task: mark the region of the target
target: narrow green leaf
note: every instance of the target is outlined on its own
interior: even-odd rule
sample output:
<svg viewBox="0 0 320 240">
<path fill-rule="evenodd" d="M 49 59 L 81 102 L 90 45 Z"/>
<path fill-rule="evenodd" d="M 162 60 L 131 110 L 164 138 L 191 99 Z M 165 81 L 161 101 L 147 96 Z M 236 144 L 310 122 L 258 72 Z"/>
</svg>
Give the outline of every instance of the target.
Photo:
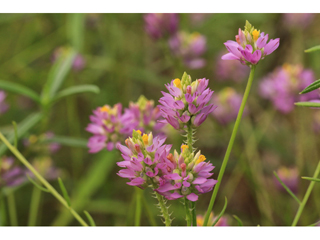
<svg viewBox="0 0 320 240">
<path fill-rule="evenodd" d="M 51 69 L 49 73 L 47 81 L 44 86 L 42 92 L 41 97 L 41 101 L 43 105 L 46 105 L 50 103 L 54 97 L 61 86 L 72 66 L 73 61 L 76 54 L 74 50 L 72 49 L 67 49 L 65 55 L 61 56 L 54 64 Z"/>
<path fill-rule="evenodd" d="M 308 86 L 302 91 L 299 93 L 302 94 L 307 93 L 317 89 L 320 88 L 320 79 L 318 80 L 317 80 Z"/>
<path fill-rule="evenodd" d="M 27 177 L 32 184 L 39 189 L 45 192 L 49 192 L 49 190 L 43 187 L 38 184 L 27 174 L 26 175 Z"/>
<path fill-rule="evenodd" d="M 60 177 L 58 179 L 59 184 L 65 200 L 67 201 L 69 207 L 71 206 L 70 199 L 66 189 Z"/>
<path fill-rule="evenodd" d="M 33 113 L 23 120 L 22 122 L 18 124 L 17 129 L 18 138 L 20 138 L 28 131 L 40 121 L 42 117 L 42 114 L 40 113 Z M 14 131 L 13 129 L 7 138 L 9 142 L 13 143 L 14 142 L 15 134 L 14 136 Z M 1 144 L 0 149 L 0 156 L 2 156 L 6 150 L 7 148 L 8 147 L 4 144 Z"/>
<path fill-rule="evenodd" d="M 38 103 L 40 103 L 40 97 L 36 92 L 29 88 L 20 84 L 12 82 L 0 80 L 0 89 L 15 93 L 21 95 L 23 95 L 32 99 Z"/>
<path fill-rule="evenodd" d="M 85 24 L 84 22 L 85 18 L 85 14 L 81 13 L 71 13 L 73 14 L 68 14 L 67 29 L 67 35 L 73 48 L 78 52 L 82 50 L 83 46 L 84 36 Z"/>
<path fill-rule="evenodd" d="M 238 226 L 243 226 L 243 224 L 240 218 L 235 215 L 232 216 L 237 220 L 238 224 Z"/>
<path fill-rule="evenodd" d="M 301 204 L 301 202 L 296 196 L 285 184 L 279 177 L 275 171 L 273 172 L 275 176 L 280 183 L 285 189 L 298 203 L 299 204 Z"/>
<path fill-rule="evenodd" d="M 320 45 L 318 45 L 313 47 L 312 47 L 304 51 L 305 52 L 307 53 L 320 50 Z"/>
<path fill-rule="evenodd" d="M 14 147 L 17 148 L 18 142 L 18 138 L 17 125 L 15 121 L 13 121 L 12 124 L 13 124 L 14 132 Z"/>
<path fill-rule="evenodd" d="M 320 182 L 320 179 L 316 178 L 306 177 L 300 177 L 303 179 L 317 182 Z"/>
<path fill-rule="evenodd" d="M 88 148 L 87 145 L 87 139 L 76 138 L 64 136 L 59 136 L 55 135 L 55 136 L 49 139 L 47 139 L 43 142 L 48 143 L 52 142 L 61 144 L 66 146 L 75 147 Z"/>
<path fill-rule="evenodd" d="M 227 205 L 227 199 L 225 196 L 225 202 L 224 206 L 222 210 L 218 216 L 217 218 L 212 225 L 213 226 L 215 226 L 224 213 L 226 209 Z"/>
<path fill-rule="evenodd" d="M 314 102 L 298 102 L 294 104 L 297 106 L 310 107 L 320 107 L 320 103 Z"/>
<path fill-rule="evenodd" d="M 90 214 L 86 211 L 84 211 L 85 214 L 88 219 L 91 226 L 96 226 L 96 225 L 93 219 Z"/>
<path fill-rule="evenodd" d="M 57 94 L 54 99 L 54 101 L 55 101 L 64 97 L 75 94 L 90 92 L 93 93 L 98 94 L 100 91 L 99 87 L 98 87 L 95 85 L 80 85 L 78 86 L 73 86 L 65 89 L 57 93 Z"/>
</svg>

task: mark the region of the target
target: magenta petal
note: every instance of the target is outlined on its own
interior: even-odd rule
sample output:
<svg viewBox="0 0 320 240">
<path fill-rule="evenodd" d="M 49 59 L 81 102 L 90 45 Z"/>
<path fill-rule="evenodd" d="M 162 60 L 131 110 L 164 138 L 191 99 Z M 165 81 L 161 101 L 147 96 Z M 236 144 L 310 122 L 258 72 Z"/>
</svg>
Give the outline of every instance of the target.
<svg viewBox="0 0 320 240">
<path fill-rule="evenodd" d="M 206 182 L 208 180 L 205 178 L 199 177 L 197 178 L 191 183 L 196 184 L 202 184 Z"/>
<path fill-rule="evenodd" d="M 266 46 L 264 48 L 264 55 L 268 55 L 270 54 L 278 48 L 280 43 L 280 39 L 278 38 L 276 39 L 271 39 L 267 45 L 266 43 Z"/>
<path fill-rule="evenodd" d="M 240 58 L 231 53 L 228 53 L 224 55 L 220 58 L 223 60 L 239 60 Z"/>
<path fill-rule="evenodd" d="M 170 174 L 163 176 L 167 179 L 172 180 L 180 180 L 183 178 L 177 173 L 172 173 L 174 174 Z"/>
<path fill-rule="evenodd" d="M 127 182 L 128 185 L 135 186 L 142 185 L 145 181 L 143 178 L 139 177 L 134 179 L 130 182 Z"/>
<path fill-rule="evenodd" d="M 192 193 L 188 195 L 185 197 L 189 200 L 194 202 L 198 200 L 198 196 L 194 193 Z"/>
</svg>

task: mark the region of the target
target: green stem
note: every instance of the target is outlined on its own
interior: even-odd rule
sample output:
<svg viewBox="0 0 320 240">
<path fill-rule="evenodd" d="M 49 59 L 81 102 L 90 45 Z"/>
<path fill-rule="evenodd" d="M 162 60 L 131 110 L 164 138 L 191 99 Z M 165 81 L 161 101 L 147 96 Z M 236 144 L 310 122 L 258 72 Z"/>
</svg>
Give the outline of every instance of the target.
<svg viewBox="0 0 320 240">
<path fill-rule="evenodd" d="M 195 209 L 196 202 L 191 202 L 191 208 L 192 222 L 192 226 L 195 227 L 197 226 L 196 213 L 196 207 Z"/>
<path fill-rule="evenodd" d="M 190 151 L 191 152 L 193 152 L 193 134 L 191 124 L 191 122 L 189 122 L 187 126 L 187 144 Z"/>
<path fill-rule="evenodd" d="M 137 187 L 135 187 L 136 195 L 136 203 L 135 220 L 135 226 L 140 226 L 141 214 L 141 206 L 142 190 Z"/>
<path fill-rule="evenodd" d="M 17 216 L 15 200 L 14 192 L 10 192 L 8 195 L 7 201 L 8 199 L 8 204 L 10 219 L 11 226 L 18 226 Z"/>
<path fill-rule="evenodd" d="M 167 226 L 171 226 L 171 222 L 172 220 L 170 218 L 169 211 L 168 213 L 168 208 L 165 203 L 163 196 L 158 193 L 155 190 L 154 192 L 159 203 L 160 208 L 161 212 L 164 215 L 162 215 L 165 221 L 165 225 Z"/>
<path fill-rule="evenodd" d="M 35 176 L 50 192 L 58 201 L 68 209 L 73 216 L 77 219 L 80 224 L 84 226 L 88 226 L 86 222 L 82 219 L 74 209 L 68 206 L 68 204 L 64 198 L 44 179 L 37 171 L 24 157 L 17 149 L 12 146 L 2 134 L 0 131 L 0 138 L 4 143 L 17 158 L 32 172 Z"/>
<path fill-rule="evenodd" d="M 308 199 L 313 189 L 315 182 L 313 181 L 311 181 L 304 197 L 300 205 L 293 221 L 292 226 L 296 226 L 298 222 L 303 210 Z M 319 162 L 313 176 L 313 178 L 317 178 L 320 172 L 320 160 Z"/>
<path fill-rule="evenodd" d="M 31 203 L 30 207 L 29 214 L 28 226 L 36 226 L 36 221 L 38 213 L 40 203 L 41 195 L 41 190 L 35 186 L 34 186 L 31 199 Z"/>
<path fill-rule="evenodd" d="M 250 74 L 242 101 L 237 117 L 233 130 L 227 149 L 225 156 L 223 160 L 221 168 L 219 173 L 218 180 L 217 185 L 216 183 L 209 205 L 205 216 L 204 225 L 202 226 L 207 226 L 209 217 L 215 201 L 224 172 L 228 161 L 238 129 L 242 116 L 245 106 L 251 87 L 252 84 L 256 66 L 254 64 L 251 68 Z"/>
<path fill-rule="evenodd" d="M 186 215 L 187 226 L 191 226 L 191 215 L 189 207 L 189 203 L 186 197 L 184 197 L 184 203 L 185 207 Z"/>
</svg>

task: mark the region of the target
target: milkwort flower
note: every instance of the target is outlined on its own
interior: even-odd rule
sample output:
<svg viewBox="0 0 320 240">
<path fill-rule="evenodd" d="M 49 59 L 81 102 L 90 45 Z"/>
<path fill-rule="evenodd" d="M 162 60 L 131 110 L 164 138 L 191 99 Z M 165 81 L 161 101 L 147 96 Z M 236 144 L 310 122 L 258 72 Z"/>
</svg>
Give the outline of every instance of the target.
<svg viewBox="0 0 320 240">
<path fill-rule="evenodd" d="M 5 102 L 6 94 L 4 91 L 0 90 L 0 114 L 1 114 L 7 111 L 9 107 L 9 105 Z"/>
<path fill-rule="evenodd" d="M 175 34 L 177 30 L 179 21 L 179 18 L 177 13 L 149 13 L 144 15 L 145 27 L 146 32 L 155 40 Z"/>
<path fill-rule="evenodd" d="M 185 66 L 191 69 L 198 69 L 204 67 L 206 63 L 205 59 L 200 57 L 206 52 L 206 37 L 196 32 L 192 33 L 192 34 L 181 31 L 174 35 L 169 39 L 169 46 L 174 56 L 181 58 Z"/>
<path fill-rule="evenodd" d="M 162 158 L 163 162 L 157 165 L 160 172 L 161 179 L 159 187 L 156 190 L 158 193 L 166 197 L 167 199 L 172 200 L 184 197 L 191 201 L 198 201 L 198 195 L 201 194 L 206 193 L 212 190 L 214 185 L 218 182 L 216 180 L 208 178 L 214 174 L 210 172 L 215 168 L 210 162 L 205 162 L 206 159 L 204 155 L 203 156 L 199 150 L 195 155 L 191 150 L 190 152 L 188 145 L 182 145 L 180 156 L 175 149 L 174 154 L 168 154 L 166 158 Z"/>
<path fill-rule="evenodd" d="M 133 121 L 134 116 L 128 113 L 124 116 L 122 113 L 122 105 L 119 103 L 111 107 L 108 105 L 104 105 L 103 107 L 99 107 L 93 111 L 93 115 L 90 116 L 91 123 L 89 123 L 86 129 L 89 132 L 94 134 L 94 136 L 90 137 L 87 145 L 90 153 L 95 153 L 105 148 L 110 151 L 114 148 L 116 144 L 120 142 L 131 133 L 132 129 L 136 127 L 137 123 Z"/>
<path fill-rule="evenodd" d="M 172 145 L 164 145 L 166 138 L 161 136 L 153 137 L 152 133 L 142 135 L 141 131 L 137 130 L 138 131 L 133 130 L 132 134 L 132 138 L 130 137 L 125 140 L 126 146 L 122 145 L 119 142 L 117 145 L 117 149 L 121 151 L 121 155 L 124 160 L 117 163 L 118 167 L 126 168 L 121 170 L 117 173 L 120 177 L 127 178 L 131 181 L 126 184 L 133 186 L 137 186 L 141 188 L 144 188 L 150 185 L 155 188 L 160 184 L 162 180 L 159 176 L 159 166 L 163 161 L 164 158 L 168 155 Z"/>
<path fill-rule="evenodd" d="M 0 160 L 0 188 L 5 187 L 13 187 L 21 185 L 21 184 L 27 180 L 25 174 L 28 171 L 18 166 L 15 166 L 13 157 L 2 157 Z"/>
<path fill-rule="evenodd" d="M 226 87 L 220 91 L 212 97 L 212 102 L 213 102 L 219 106 L 216 110 L 212 112 L 212 115 L 217 119 L 220 124 L 227 124 L 232 121 L 236 119 L 241 104 L 242 98 L 242 96 L 235 91 L 236 90 L 230 87 Z M 246 108 L 245 107 L 243 116 L 244 116 L 248 113 L 248 109 Z"/>
<path fill-rule="evenodd" d="M 299 94 L 302 90 L 312 83 L 315 79 L 313 71 L 309 69 L 305 69 L 300 65 L 296 65 L 284 64 L 283 66 L 277 68 L 270 74 L 263 78 L 260 84 L 259 88 L 261 96 L 271 101 L 276 109 L 285 114 L 291 112 L 294 108 L 294 102 L 314 100 L 319 99 L 319 91 L 312 91 L 308 93 L 300 95 Z"/>
<path fill-rule="evenodd" d="M 198 79 L 192 82 L 191 77 L 185 73 L 184 73 L 181 80 L 177 78 L 177 79 L 172 80 L 170 84 L 165 85 L 169 92 L 170 93 L 162 92 L 163 96 L 159 101 L 160 105 L 158 106 L 164 119 L 160 122 L 168 123 L 178 130 L 185 130 L 190 120 L 192 127 L 197 127 L 203 123 L 207 117 L 216 107 L 214 104 L 209 104 L 213 91 L 207 88 L 209 80 L 204 78 L 202 79 Z"/>
<path fill-rule="evenodd" d="M 280 39 L 272 39 L 267 43 L 269 35 L 259 31 L 252 26 L 247 20 L 244 31 L 239 28 L 238 35 L 236 35 L 236 41 L 229 40 L 224 43 L 229 52 L 221 57 L 224 60 L 239 60 L 242 64 L 250 66 L 251 65 L 255 65 L 262 59 L 267 55 L 271 54 L 274 51 L 279 47 Z"/>
</svg>

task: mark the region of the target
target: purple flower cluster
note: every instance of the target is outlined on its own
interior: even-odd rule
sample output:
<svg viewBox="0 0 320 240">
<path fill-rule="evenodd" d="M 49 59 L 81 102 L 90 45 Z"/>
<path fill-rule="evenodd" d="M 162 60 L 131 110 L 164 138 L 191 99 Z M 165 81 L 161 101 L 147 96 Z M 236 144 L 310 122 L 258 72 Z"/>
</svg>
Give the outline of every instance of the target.
<svg viewBox="0 0 320 240">
<path fill-rule="evenodd" d="M 212 115 L 217 119 L 219 123 L 224 125 L 236 119 L 241 104 L 242 98 L 242 96 L 235 91 L 236 90 L 230 87 L 226 87 L 212 97 L 213 102 L 219 106 L 216 110 L 212 112 Z M 243 115 L 245 116 L 248 112 L 247 108 L 245 108 Z"/>
<path fill-rule="evenodd" d="M 117 148 L 121 151 L 124 161 L 118 162 L 118 166 L 125 168 L 119 171 L 118 176 L 131 180 L 127 184 L 143 188 L 150 186 L 156 191 L 170 200 L 179 199 L 177 198 L 185 197 L 191 201 L 198 201 L 198 194 L 210 192 L 217 181 L 212 179 L 207 179 L 214 173 L 210 173 L 214 168 L 211 163 L 203 162 L 206 158 L 199 152 L 195 155 L 188 150 L 188 146 L 182 144 L 180 156 L 175 150 L 173 154 L 169 153 L 172 145 L 164 145 L 166 138 L 160 136 L 153 138 L 152 133 L 148 135 L 144 133 L 141 137 L 141 132 L 133 130 L 132 138 L 129 137 L 125 142 L 127 147 L 117 143 Z"/>
<path fill-rule="evenodd" d="M 90 116 L 91 123 L 89 123 L 86 129 L 89 132 L 94 134 L 88 141 L 89 152 L 94 153 L 98 152 L 105 148 L 110 151 L 115 147 L 117 143 L 123 142 L 132 132 L 133 128 L 142 131 L 154 131 L 158 134 L 160 132 L 165 123 L 157 121 L 162 117 L 158 107 L 154 107 L 154 103 L 152 100 L 148 100 L 142 95 L 136 103 L 130 102 L 129 107 L 130 108 L 124 109 L 124 113 L 122 113 L 122 105 L 119 103 L 115 105 L 111 108 L 108 104 L 93 111 L 94 115 Z"/>
<path fill-rule="evenodd" d="M 299 172 L 297 168 L 290 168 L 282 167 L 277 170 L 277 174 L 279 177 L 283 182 L 293 193 L 297 193 L 298 189 L 298 186 Z M 280 190 L 286 191 L 276 178 L 274 178 L 274 183 L 275 181 L 276 187 Z"/>
<path fill-rule="evenodd" d="M 5 102 L 6 94 L 5 92 L 0 90 L 0 114 L 1 114 L 7 111 L 9 107 L 10 106 L 6 103 Z"/>
<path fill-rule="evenodd" d="M 27 179 L 25 175 L 27 171 L 19 166 L 15 166 L 14 163 L 14 159 L 11 157 L 2 157 L 0 160 L 0 188 L 5 186 L 9 187 L 13 187 L 21 185 L 21 184 L 27 180 Z"/>
<path fill-rule="evenodd" d="M 246 66 L 237 61 L 225 61 L 221 59 L 221 58 L 223 54 L 220 54 L 217 59 L 217 60 L 214 70 L 215 68 L 215 73 L 217 77 L 217 80 L 222 81 L 227 80 L 231 80 L 235 82 L 241 82 L 246 79 L 250 71 L 250 69 Z"/>
<path fill-rule="evenodd" d="M 181 58 L 186 66 L 191 69 L 198 69 L 204 67 L 207 61 L 201 57 L 206 50 L 206 37 L 196 32 L 191 34 L 181 31 L 169 38 L 169 46 L 174 56 Z"/>
<path fill-rule="evenodd" d="M 285 64 L 281 67 L 279 67 L 273 72 L 264 78 L 262 80 L 259 87 L 261 96 L 271 101 L 276 109 L 285 114 L 291 112 L 294 108 L 294 102 L 314 100 L 315 99 L 319 99 L 319 91 L 312 91 L 302 95 L 298 95 L 302 90 L 313 82 L 314 82 L 315 78 L 312 70 L 307 69 L 303 69 L 302 65 L 293 65 Z"/>
<path fill-rule="evenodd" d="M 192 125 L 192 127 L 197 127 L 203 123 L 207 117 L 216 107 L 214 104 L 208 104 L 212 96 L 213 92 L 208 86 L 209 80 L 204 78 L 202 79 L 198 79 L 192 82 L 190 76 L 184 73 L 182 80 L 178 79 L 172 80 L 170 84 L 165 85 L 169 92 L 170 93 L 162 92 L 163 96 L 159 101 L 160 105 L 158 106 L 161 112 L 164 119 L 162 122 L 171 124 L 175 129 L 180 130 L 184 130 L 190 122 Z"/>
<path fill-rule="evenodd" d="M 156 40 L 165 37 L 167 37 L 176 33 L 178 27 L 179 19 L 178 14 L 174 13 L 150 13 L 144 15 L 145 27 L 146 32 L 154 39 Z"/>
<path fill-rule="evenodd" d="M 245 26 L 245 30 L 243 32 L 239 27 L 238 35 L 236 35 L 236 41 L 229 40 L 225 43 L 224 43 L 229 52 L 221 57 L 224 60 L 239 60 L 242 64 L 247 65 L 255 65 L 262 59 L 267 55 L 271 54 L 274 51 L 279 47 L 280 39 L 272 39 L 267 43 L 269 36 L 263 32 L 261 33 L 256 29 L 247 21 Z"/>
</svg>

